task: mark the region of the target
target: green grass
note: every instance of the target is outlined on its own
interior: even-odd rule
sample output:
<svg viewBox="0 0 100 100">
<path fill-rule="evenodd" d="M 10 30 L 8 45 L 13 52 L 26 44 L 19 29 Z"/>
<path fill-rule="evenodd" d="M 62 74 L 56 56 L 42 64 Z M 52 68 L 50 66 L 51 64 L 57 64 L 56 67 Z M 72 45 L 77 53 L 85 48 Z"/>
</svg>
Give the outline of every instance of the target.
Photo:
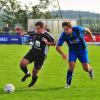
<svg viewBox="0 0 100 100">
<path fill-rule="evenodd" d="M 72 84 L 71 88 L 67 89 L 64 88 L 65 84 L 66 70 L 67 72 L 68 67 L 68 63 L 63 61 L 59 54 L 56 51 L 54 47 L 51 47 L 49 51 L 48 56 L 43 66 L 43 68 L 39 73 L 39 77 L 35 87 L 29 88 L 27 86 L 31 80 L 31 78 L 27 79 L 26 82 L 22 83 L 20 80 L 23 75 L 19 67 L 19 63 L 21 59 L 26 53 L 29 50 L 30 46 L 24 45 L 0 45 L 0 100 L 19 100 L 17 99 L 24 100 L 100 100 L 100 47 L 98 46 L 90 46 L 88 47 L 89 53 L 89 57 L 91 62 L 91 66 L 93 66 L 94 70 L 95 78 L 93 81 L 89 79 L 88 73 L 87 73 L 82 69 L 81 65 L 78 60 L 77 62 L 73 77 Z M 16 90 L 14 93 L 10 94 L 5 93 L 3 90 L 3 88 L 7 83 L 11 83 L 15 85 Z M 30 64 L 28 67 L 31 72 L 34 64 Z M 67 53 L 67 46 L 65 49 L 63 46 L 64 51 Z"/>
</svg>

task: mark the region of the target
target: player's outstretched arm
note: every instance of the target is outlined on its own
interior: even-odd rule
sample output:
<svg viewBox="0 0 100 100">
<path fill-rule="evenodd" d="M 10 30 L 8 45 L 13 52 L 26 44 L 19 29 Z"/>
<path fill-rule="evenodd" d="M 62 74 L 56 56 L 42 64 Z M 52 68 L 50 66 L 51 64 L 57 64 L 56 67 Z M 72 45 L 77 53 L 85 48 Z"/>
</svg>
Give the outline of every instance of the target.
<svg viewBox="0 0 100 100">
<path fill-rule="evenodd" d="M 66 56 L 62 50 L 61 51 L 61 46 L 56 46 L 56 48 L 57 52 L 61 55 L 64 60 L 68 59 L 67 58 L 67 54 Z"/>
<path fill-rule="evenodd" d="M 88 34 L 89 32 L 89 36 L 90 35 L 93 42 L 94 42 L 94 38 L 92 34 L 92 33 L 89 28 L 85 28 L 85 30 Z"/>
</svg>

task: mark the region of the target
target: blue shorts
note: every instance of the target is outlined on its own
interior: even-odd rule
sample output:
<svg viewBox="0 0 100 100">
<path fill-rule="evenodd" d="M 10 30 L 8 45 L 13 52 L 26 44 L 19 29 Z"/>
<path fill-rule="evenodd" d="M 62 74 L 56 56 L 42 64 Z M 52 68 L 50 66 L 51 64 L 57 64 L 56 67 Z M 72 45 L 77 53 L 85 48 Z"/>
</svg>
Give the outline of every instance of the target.
<svg viewBox="0 0 100 100">
<path fill-rule="evenodd" d="M 89 63 L 88 54 L 87 50 L 82 50 L 81 52 L 73 51 L 69 51 L 69 62 L 73 61 L 76 62 L 77 58 L 78 58 L 81 63 Z"/>
</svg>

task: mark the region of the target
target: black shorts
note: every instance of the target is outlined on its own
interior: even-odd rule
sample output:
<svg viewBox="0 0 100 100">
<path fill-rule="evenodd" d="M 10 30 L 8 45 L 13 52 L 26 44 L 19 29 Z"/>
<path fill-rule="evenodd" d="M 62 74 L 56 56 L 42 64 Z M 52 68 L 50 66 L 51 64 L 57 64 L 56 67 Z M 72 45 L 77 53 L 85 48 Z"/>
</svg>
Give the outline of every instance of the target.
<svg viewBox="0 0 100 100">
<path fill-rule="evenodd" d="M 26 59 L 31 63 L 34 61 L 34 67 L 38 69 L 40 69 L 41 68 L 43 64 L 45 59 L 45 55 L 39 51 L 33 50 L 35 49 L 30 49 L 30 51 L 23 57 Z"/>
</svg>

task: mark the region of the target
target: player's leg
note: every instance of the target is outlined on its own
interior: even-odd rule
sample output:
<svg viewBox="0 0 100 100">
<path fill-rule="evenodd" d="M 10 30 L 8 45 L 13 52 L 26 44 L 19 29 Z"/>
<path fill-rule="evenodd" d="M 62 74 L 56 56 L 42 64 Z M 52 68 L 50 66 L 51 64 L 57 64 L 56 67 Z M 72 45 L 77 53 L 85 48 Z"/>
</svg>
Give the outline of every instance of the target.
<svg viewBox="0 0 100 100">
<path fill-rule="evenodd" d="M 72 79 L 72 77 L 75 65 L 77 57 L 75 53 L 73 52 L 69 52 L 69 66 L 66 77 L 66 84 L 65 88 L 66 88 L 70 87 Z"/>
<path fill-rule="evenodd" d="M 84 70 L 89 73 L 90 78 L 93 79 L 94 77 L 93 70 L 91 66 L 89 65 L 88 52 L 87 51 L 83 51 L 85 52 L 81 52 L 83 53 L 78 56 L 78 57 L 80 61 L 82 64 Z"/>
<path fill-rule="evenodd" d="M 23 58 L 20 63 L 20 67 L 22 71 L 23 71 L 25 75 L 22 77 L 21 81 L 25 81 L 26 79 L 27 78 L 31 75 L 28 70 L 27 67 L 28 64 L 30 63 L 27 59 Z"/>
<path fill-rule="evenodd" d="M 28 86 L 29 87 L 33 86 L 36 82 L 37 81 L 39 69 L 38 69 L 34 67 L 32 73 L 32 80 Z"/>
<path fill-rule="evenodd" d="M 32 73 L 32 80 L 28 86 L 29 87 L 33 86 L 36 82 L 38 77 L 38 73 L 42 66 L 44 61 L 45 57 L 44 55 L 36 55 L 34 58 L 34 67 Z"/>
<path fill-rule="evenodd" d="M 82 63 L 83 69 L 88 72 L 91 79 L 95 78 L 94 77 L 94 75 L 92 67 L 87 63 Z"/>
<path fill-rule="evenodd" d="M 65 87 L 66 88 L 70 87 L 72 79 L 73 71 L 74 71 L 75 63 L 74 61 L 70 62 L 69 63 L 69 68 L 67 72 L 66 79 L 66 83 L 67 83 Z"/>
<path fill-rule="evenodd" d="M 21 70 L 26 74 L 22 77 L 21 81 L 25 81 L 29 76 L 31 76 L 30 72 L 28 71 L 27 66 L 29 64 L 34 60 L 33 52 L 32 48 L 24 57 L 20 62 L 20 66 Z"/>
</svg>

